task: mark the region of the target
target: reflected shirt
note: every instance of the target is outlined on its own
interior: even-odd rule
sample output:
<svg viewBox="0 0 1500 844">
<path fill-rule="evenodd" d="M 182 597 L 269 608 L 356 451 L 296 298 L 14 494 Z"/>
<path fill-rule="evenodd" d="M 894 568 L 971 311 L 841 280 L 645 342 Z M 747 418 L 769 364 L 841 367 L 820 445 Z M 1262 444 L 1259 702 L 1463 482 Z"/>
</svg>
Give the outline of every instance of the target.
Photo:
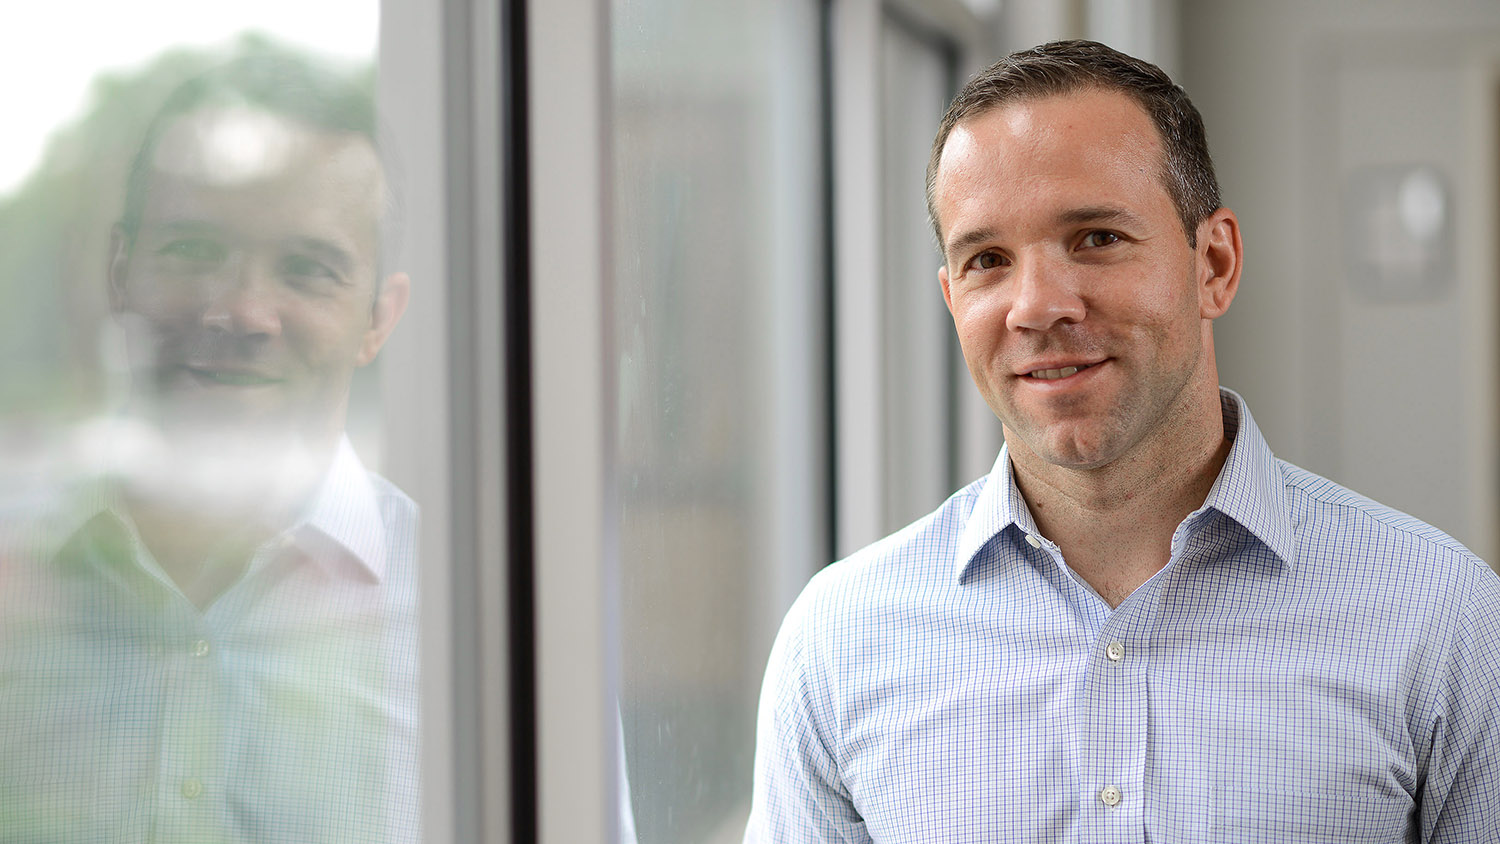
<svg viewBox="0 0 1500 844">
<path fill-rule="evenodd" d="M 991 474 L 958 492 L 933 514 L 815 575 L 786 617 L 770 658 L 760 709 L 753 804 L 746 842 L 1046 841 L 1051 842 L 1500 842 L 1500 580 L 1483 562 L 1438 530 L 1274 458 L 1240 398 L 1227 390 L 1220 395 L 1232 451 L 1203 505 L 1177 527 L 1166 566 L 1112 611 L 1039 532 L 1019 492 L 1003 449 Z"/>
<path fill-rule="evenodd" d="M 410 498 L 365 469 L 344 440 L 319 490 L 297 524 L 258 550 L 243 576 L 203 612 L 184 596 L 145 551 L 133 527 L 112 506 L 102 484 L 90 501 L 58 516 L 5 527 L 0 555 L 0 840 L 7 842 L 173 842 L 414 842 L 418 840 L 416 601 L 415 575 L 417 512 Z"/>
</svg>

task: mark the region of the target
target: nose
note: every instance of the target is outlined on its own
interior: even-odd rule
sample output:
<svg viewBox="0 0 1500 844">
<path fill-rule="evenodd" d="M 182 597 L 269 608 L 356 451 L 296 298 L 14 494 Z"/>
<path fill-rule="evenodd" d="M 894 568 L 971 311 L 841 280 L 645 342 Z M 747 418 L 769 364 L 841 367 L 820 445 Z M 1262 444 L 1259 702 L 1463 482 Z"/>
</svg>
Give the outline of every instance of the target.
<svg viewBox="0 0 1500 844">
<path fill-rule="evenodd" d="M 241 337 L 273 336 L 280 333 L 280 315 L 275 274 L 251 258 L 242 256 L 227 262 L 214 279 L 204 281 L 206 287 L 201 319 L 204 328 Z"/>
<path fill-rule="evenodd" d="M 1014 296 L 1006 316 L 1007 329 L 1014 331 L 1045 331 L 1061 323 L 1076 323 L 1085 319 L 1086 307 L 1076 288 L 1076 281 L 1066 267 L 1038 255 L 1021 256 L 1011 276 Z"/>
</svg>

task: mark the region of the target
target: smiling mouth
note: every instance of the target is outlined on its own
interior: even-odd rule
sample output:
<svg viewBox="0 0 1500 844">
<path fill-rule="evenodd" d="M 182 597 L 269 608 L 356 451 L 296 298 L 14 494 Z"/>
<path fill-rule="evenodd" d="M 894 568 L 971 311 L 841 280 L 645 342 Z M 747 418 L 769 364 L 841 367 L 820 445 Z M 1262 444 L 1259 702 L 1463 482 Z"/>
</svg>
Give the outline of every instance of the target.
<svg viewBox="0 0 1500 844">
<path fill-rule="evenodd" d="M 1026 377 L 1038 380 L 1057 380 L 1069 377 L 1081 371 L 1091 367 L 1096 364 L 1085 364 L 1052 369 L 1041 369 L 1027 373 Z"/>
<path fill-rule="evenodd" d="M 252 372 L 213 369 L 189 368 L 189 372 L 198 380 L 224 386 L 240 387 L 261 386 L 276 383 L 276 379 Z"/>
</svg>

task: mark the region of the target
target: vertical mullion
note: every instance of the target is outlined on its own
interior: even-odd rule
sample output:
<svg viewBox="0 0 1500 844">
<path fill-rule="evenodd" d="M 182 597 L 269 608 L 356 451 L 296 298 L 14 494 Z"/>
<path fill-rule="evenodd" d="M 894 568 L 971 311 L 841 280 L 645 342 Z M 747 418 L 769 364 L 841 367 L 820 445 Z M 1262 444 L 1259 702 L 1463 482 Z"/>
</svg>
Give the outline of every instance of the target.
<svg viewBox="0 0 1500 844">
<path fill-rule="evenodd" d="M 526 8 L 531 272 L 534 547 L 537 841 L 552 844 L 608 841 L 617 834 L 618 775 L 616 677 L 619 661 L 612 649 L 618 633 L 617 547 L 612 454 L 614 429 L 611 326 L 610 224 L 612 205 L 610 37 L 606 0 L 545 0 Z"/>
<path fill-rule="evenodd" d="M 534 589 L 535 543 L 534 539 L 532 389 L 530 180 L 526 4 L 523 0 L 504 0 L 503 5 L 502 42 L 504 49 L 501 108 L 503 169 L 507 187 L 504 196 L 505 249 L 504 254 L 505 324 L 507 375 L 506 394 L 509 546 L 507 560 L 509 659 L 512 842 L 537 841 L 537 692 Z"/>
<path fill-rule="evenodd" d="M 453 746 L 455 841 L 502 842 L 515 840 L 513 826 L 531 816 L 527 804 L 510 791 L 515 782 L 527 783 L 531 776 L 514 776 L 514 725 L 526 712 L 513 693 L 516 654 L 529 655 L 529 639 L 518 644 L 513 636 L 515 606 L 510 581 L 516 568 L 531 568 L 531 491 L 520 471 L 529 456 L 527 354 L 516 350 L 516 335 L 525 338 L 529 323 L 507 311 L 507 299 L 525 276 L 516 276 L 508 258 L 518 248 L 515 218 L 507 213 L 517 186 L 503 169 L 518 141 L 504 133 L 512 102 L 503 96 L 510 80 L 501 10 L 485 0 L 448 0 L 444 39 L 448 278 L 449 407 L 452 553 Z"/>
<path fill-rule="evenodd" d="M 828 562 L 835 560 L 839 551 L 840 523 L 840 420 L 838 395 L 840 364 L 838 333 L 838 289 L 837 274 L 839 251 L 837 218 L 838 208 L 835 178 L 835 89 L 833 0 L 818 0 L 818 69 L 820 137 L 821 205 L 823 211 L 822 239 L 823 273 L 822 318 L 825 397 L 824 413 L 826 461 L 826 545 L 821 558 Z"/>
</svg>

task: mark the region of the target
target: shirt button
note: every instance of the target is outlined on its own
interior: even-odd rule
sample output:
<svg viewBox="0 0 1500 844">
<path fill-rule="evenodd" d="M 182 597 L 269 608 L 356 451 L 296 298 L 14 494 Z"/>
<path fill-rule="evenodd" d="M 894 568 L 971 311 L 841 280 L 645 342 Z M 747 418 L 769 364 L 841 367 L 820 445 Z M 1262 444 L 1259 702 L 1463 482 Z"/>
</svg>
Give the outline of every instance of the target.
<svg viewBox="0 0 1500 844">
<path fill-rule="evenodd" d="M 1115 785 L 1107 785 L 1099 792 L 1099 798 L 1104 805 L 1112 808 L 1118 805 L 1122 798 L 1120 790 Z"/>
<path fill-rule="evenodd" d="M 1027 541 L 1032 547 L 1040 549 L 1042 546 L 1041 540 L 1036 535 L 1027 533 L 1026 538 Z"/>
<path fill-rule="evenodd" d="M 203 788 L 202 784 L 198 779 L 190 778 L 183 781 L 181 787 L 181 793 L 183 797 L 190 800 L 195 799 L 201 795 Z"/>
<path fill-rule="evenodd" d="M 1119 662 L 1125 654 L 1125 649 L 1122 643 L 1116 641 L 1110 643 L 1106 646 L 1105 653 L 1108 659 L 1113 662 Z"/>
<path fill-rule="evenodd" d="M 199 639 L 192 645 L 192 654 L 196 657 L 200 658 L 205 657 L 209 654 L 211 649 L 208 641 L 204 639 Z"/>
</svg>

